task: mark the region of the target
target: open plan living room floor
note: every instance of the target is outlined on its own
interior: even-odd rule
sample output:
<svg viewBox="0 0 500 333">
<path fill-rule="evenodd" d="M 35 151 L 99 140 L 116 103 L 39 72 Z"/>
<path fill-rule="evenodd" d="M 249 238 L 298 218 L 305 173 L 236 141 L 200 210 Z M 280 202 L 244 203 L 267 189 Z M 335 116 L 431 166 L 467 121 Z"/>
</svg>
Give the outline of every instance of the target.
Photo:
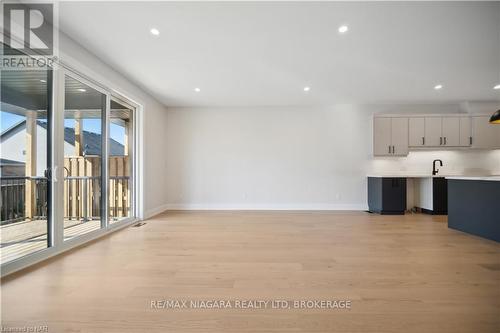
<svg viewBox="0 0 500 333">
<path fill-rule="evenodd" d="M 498 332 L 500 327 L 500 277 L 500 244 L 447 228 L 446 217 L 415 214 L 400 216 L 383 216 L 360 212 L 195 211 L 178 212 L 172 211 L 154 217 L 141 226 L 127 228 L 23 271 L 8 276 L 2 280 L 2 314 L 4 326 L 47 325 L 50 332 L 370 332 Z M 320 300 L 343 306 L 316 307 Z"/>
</svg>

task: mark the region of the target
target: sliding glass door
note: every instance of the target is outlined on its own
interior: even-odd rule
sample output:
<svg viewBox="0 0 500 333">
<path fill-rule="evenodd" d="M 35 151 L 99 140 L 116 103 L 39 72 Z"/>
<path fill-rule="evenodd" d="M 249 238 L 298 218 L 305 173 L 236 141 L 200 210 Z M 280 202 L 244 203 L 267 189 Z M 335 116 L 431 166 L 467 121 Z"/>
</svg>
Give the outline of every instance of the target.
<svg viewBox="0 0 500 333">
<path fill-rule="evenodd" d="M 1 259 L 2 264 L 33 254 L 52 246 L 51 218 L 52 214 L 50 201 L 51 197 L 51 183 L 50 179 L 52 140 L 51 104 L 52 88 L 52 70 L 2 70 L 0 75 L 1 87 L 0 121 L 1 127 L 0 152 L 0 176 L 1 190 L 0 207 L 1 219 L 0 223 Z"/>
<path fill-rule="evenodd" d="M 64 195 L 63 199 L 64 219 L 64 239 L 67 240 L 105 227 L 105 221 L 102 221 L 104 208 L 102 204 L 103 180 L 103 169 L 105 138 L 103 125 L 106 121 L 106 94 L 95 89 L 75 78 L 65 74 L 64 81 L 64 136 L 58 139 L 63 141 L 64 151 Z"/>
<path fill-rule="evenodd" d="M 1 126 L 0 173 L 1 188 L 0 255 L 2 267 L 20 267 L 96 237 L 135 218 L 135 130 L 136 108 L 133 103 L 90 80 L 60 66 L 57 70 L 37 70 L 1 71 L 1 87 L 0 122 Z"/>
<path fill-rule="evenodd" d="M 109 222 L 114 223 L 133 216 L 133 182 L 134 138 L 134 108 L 126 103 L 115 98 L 111 99 L 111 107 L 109 119 L 109 138 L 108 145 L 109 149 L 108 168 L 109 181 L 108 190 L 108 204 Z"/>
</svg>

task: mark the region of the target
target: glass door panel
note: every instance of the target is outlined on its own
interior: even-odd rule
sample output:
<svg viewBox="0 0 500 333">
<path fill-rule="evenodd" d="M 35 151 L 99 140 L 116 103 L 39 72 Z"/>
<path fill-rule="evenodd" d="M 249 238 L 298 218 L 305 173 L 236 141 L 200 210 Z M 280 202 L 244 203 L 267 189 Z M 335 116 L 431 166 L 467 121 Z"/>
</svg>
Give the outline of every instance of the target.
<svg viewBox="0 0 500 333">
<path fill-rule="evenodd" d="M 50 190 L 51 186 L 49 178 L 51 143 L 50 99 L 52 88 L 52 70 L 23 70 L 7 71 L 3 70 L 0 75 L 1 87 L 0 121 L 1 129 L 0 152 L 0 180 L 1 186 L 0 217 L 1 263 L 3 264 L 26 256 L 51 246 L 50 222 Z"/>
<path fill-rule="evenodd" d="M 102 201 L 102 164 L 104 152 L 103 147 L 104 140 L 103 135 L 103 125 L 105 121 L 106 95 L 71 77 L 66 74 L 65 79 L 64 138 L 64 239 L 67 240 L 99 229 L 105 224 L 101 221 L 103 208 Z"/>
<path fill-rule="evenodd" d="M 109 149 L 108 172 L 109 176 L 108 195 L 108 200 L 109 222 L 113 223 L 133 216 L 132 202 L 133 196 L 132 176 L 133 174 L 133 135 L 134 131 L 133 120 L 133 108 L 115 100 L 111 100 L 109 134 Z"/>
</svg>

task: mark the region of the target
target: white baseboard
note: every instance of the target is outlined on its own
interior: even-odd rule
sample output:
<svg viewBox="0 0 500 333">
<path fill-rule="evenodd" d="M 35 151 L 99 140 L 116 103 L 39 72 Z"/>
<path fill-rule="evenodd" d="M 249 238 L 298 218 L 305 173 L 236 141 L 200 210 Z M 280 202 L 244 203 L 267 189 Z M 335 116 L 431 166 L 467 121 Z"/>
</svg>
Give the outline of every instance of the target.
<svg viewBox="0 0 500 333">
<path fill-rule="evenodd" d="M 148 219 L 169 209 L 169 207 L 168 209 L 169 204 L 163 204 L 163 205 L 156 207 L 147 211 L 144 215 L 144 219 Z"/>
<path fill-rule="evenodd" d="M 364 211 L 368 209 L 367 205 L 363 204 L 167 204 L 165 210 L 286 210 L 307 211 L 324 210 L 341 211 L 345 210 L 358 211 Z"/>
</svg>

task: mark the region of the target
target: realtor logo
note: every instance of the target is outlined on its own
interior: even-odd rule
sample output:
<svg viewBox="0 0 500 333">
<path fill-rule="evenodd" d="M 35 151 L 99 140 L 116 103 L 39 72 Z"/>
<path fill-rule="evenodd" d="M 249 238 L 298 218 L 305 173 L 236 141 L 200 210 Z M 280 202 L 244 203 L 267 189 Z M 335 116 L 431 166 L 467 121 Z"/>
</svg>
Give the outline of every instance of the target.
<svg viewBox="0 0 500 333">
<path fill-rule="evenodd" d="M 28 55 L 34 55 L 51 56 L 54 54 L 53 3 L 3 4 L 3 24 L 4 28 L 3 33 L 4 37 L 3 48 L 3 56 Z"/>
</svg>

